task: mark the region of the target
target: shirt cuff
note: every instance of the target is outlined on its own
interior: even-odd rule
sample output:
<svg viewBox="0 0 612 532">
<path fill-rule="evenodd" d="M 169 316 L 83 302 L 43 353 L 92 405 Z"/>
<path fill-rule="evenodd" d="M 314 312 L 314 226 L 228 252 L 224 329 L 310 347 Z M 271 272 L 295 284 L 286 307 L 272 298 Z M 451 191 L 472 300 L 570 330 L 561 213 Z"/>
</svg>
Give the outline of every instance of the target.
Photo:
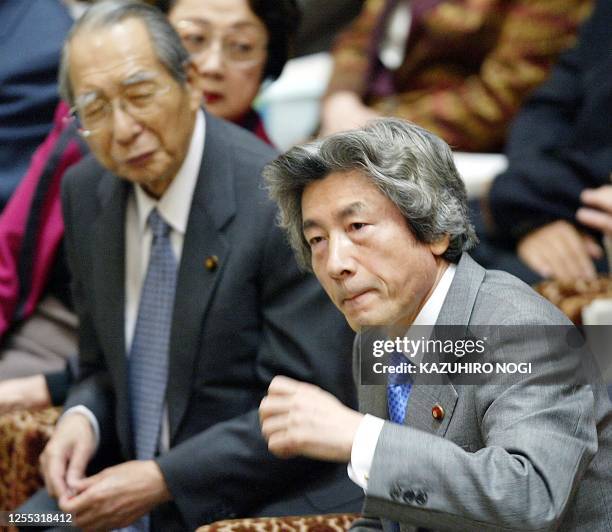
<svg viewBox="0 0 612 532">
<path fill-rule="evenodd" d="M 384 420 L 366 413 L 360 424 L 355 435 L 351 452 L 351 460 L 348 466 L 348 474 L 350 479 L 366 491 L 370 474 L 370 470 L 379 436 L 384 424 Z"/>
<path fill-rule="evenodd" d="M 83 405 L 78 405 L 73 407 L 72 407 L 65 411 L 60 418 L 60 420 L 64 417 L 73 413 L 79 413 L 85 416 L 89 421 L 94 433 L 95 441 L 95 450 L 97 451 L 99 445 L 100 439 L 100 431 L 99 424 L 95 416 L 92 411 Z"/>
</svg>

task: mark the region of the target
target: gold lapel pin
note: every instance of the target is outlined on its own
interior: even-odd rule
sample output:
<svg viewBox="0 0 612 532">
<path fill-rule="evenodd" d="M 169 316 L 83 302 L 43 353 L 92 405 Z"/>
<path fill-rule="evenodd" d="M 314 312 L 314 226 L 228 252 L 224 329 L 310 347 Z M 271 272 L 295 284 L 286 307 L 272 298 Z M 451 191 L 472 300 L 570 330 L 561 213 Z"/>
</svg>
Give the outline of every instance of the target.
<svg viewBox="0 0 612 532">
<path fill-rule="evenodd" d="M 208 271 L 213 272 L 217 269 L 219 260 L 217 256 L 216 255 L 212 255 L 207 257 L 204 262 L 204 266 Z"/>
</svg>

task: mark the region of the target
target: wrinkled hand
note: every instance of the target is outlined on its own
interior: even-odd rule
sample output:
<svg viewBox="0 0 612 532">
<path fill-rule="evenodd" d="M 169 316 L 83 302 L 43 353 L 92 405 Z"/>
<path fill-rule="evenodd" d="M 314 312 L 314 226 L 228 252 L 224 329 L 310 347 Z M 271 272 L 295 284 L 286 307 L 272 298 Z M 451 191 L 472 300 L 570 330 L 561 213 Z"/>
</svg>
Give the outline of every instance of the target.
<svg viewBox="0 0 612 532">
<path fill-rule="evenodd" d="M 584 225 L 600 231 L 605 234 L 612 235 L 612 185 L 605 185 L 596 189 L 585 189 L 582 193 L 580 199 L 585 206 L 578 209 L 576 215 L 577 220 Z"/>
<path fill-rule="evenodd" d="M 559 220 L 541 227 L 528 234 L 519 241 L 517 248 L 518 255 L 527 265 L 543 277 L 564 280 L 568 280 L 580 278 L 587 279 L 593 279 L 597 274 L 592 260 L 602 257 L 603 252 L 600 246 L 588 235 L 581 233 L 571 224 L 563 220 Z"/>
<path fill-rule="evenodd" d="M 342 91 L 331 95 L 326 98 L 322 104 L 321 125 L 320 136 L 327 136 L 339 132 L 362 127 L 369 121 L 381 116 L 379 113 L 364 105 L 358 95 L 352 92 L 346 91 Z"/>
<path fill-rule="evenodd" d="M 0 382 L 0 414 L 8 413 L 15 410 L 22 409 L 44 408 L 51 405 L 51 399 L 45 379 L 43 375 L 36 375 L 31 377 L 15 378 Z"/>
<path fill-rule="evenodd" d="M 269 387 L 267 396 L 262 400 L 259 410 L 262 432 L 268 443 L 269 450 L 275 455 L 286 458 L 297 455 L 301 455 L 317 459 L 349 463 L 354 437 L 363 415 L 347 407 L 331 394 L 314 385 L 297 381 L 284 376 L 277 376 L 272 381 Z"/>
<path fill-rule="evenodd" d="M 75 483 L 84 477 L 86 468 L 95 450 L 96 445 L 94 432 L 87 417 L 79 413 L 72 413 L 61 418 L 55 428 L 52 436 L 40 457 L 41 470 L 49 495 L 58 499 L 73 493 Z"/>
<path fill-rule="evenodd" d="M 76 481 L 73 486 L 79 494 L 72 497 L 67 495 L 59 498 L 59 506 L 62 511 L 73 514 L 76 526 L 88 530 L 106 530 L 124 527 L 150 511 L 156 506 L 171 499 L 171 497 L 160 469 L 153 460 L 146 461 L 132 461 L 108 468 L 95 475 Z"/>
</svg>

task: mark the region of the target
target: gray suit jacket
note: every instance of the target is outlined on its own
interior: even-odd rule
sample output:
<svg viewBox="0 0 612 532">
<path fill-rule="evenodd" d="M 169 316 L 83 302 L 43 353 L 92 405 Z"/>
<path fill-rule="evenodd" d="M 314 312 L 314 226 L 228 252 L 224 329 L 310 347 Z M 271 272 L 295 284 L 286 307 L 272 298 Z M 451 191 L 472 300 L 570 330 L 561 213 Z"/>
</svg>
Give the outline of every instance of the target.
<svg viewBox="0 0 612 532">
<path fill-rule="evenodd" d="M 300 273 L 284 235 L 275 222 L 276 209 L 261 185 L 261 168 L 276 155 L 273 150 L 245 131 L 207 114 L 205 145 L 201 168 L 190 210 L 178 275 L 170 345 L 169 381 L 166 393 L 170 431 L 170 449 L 156 458 L 175 501 L 154 511 L 152 523 L 159 530 L 193 529 L 199 525 L 223 518 L 271 513 L 318 513 L 359 508 L 358 494 L 348 479 L 330 484 L 333 478 L 346 477 L 342 467 L 301 459 L 285 461 L 271 456 L 260 430 L 257 409 L 272 377 L 278 373 L 319 384 L 349 404 L 354 401 L 354 387 L 346 369 L 350 359 L 352 333 L 312 276 Z M 92 410 L 101 424 L 101 454 L 119 451 L 116 461 L 130 460 L 134 455 L 130 422 L 124 329 L 125 245 L 125 205 L 131 185 L 103 169 L 92 157 L 69 170 L 63 181 L 62 197 L 66 227 L 66 249 L 73 276 L 75 303 L 80 321 L 80 376 L 65 405 L 83 404 Z M 216 257 L 216 267 L 211 267 L 211 257 Z"/>
<path fill-rule="evenodd" d="M 453 384 L 452 377 L 439 384 L 414 385 L 411 393 L 404 426 L 386 422 L 379 438 L 370 473 L 364 511 L 365 518 L 355 523 L 353 530 L 390 529 L 390 521 L 400 522 L 402 531 L 424 530 L 487 530 L 496 531 L 555 530 L 612 531 L 612 415 L 605 388 L 598 385 L 576 385 L 577 358 L 563 351 L 564 340 L 558 341 L 552 336 L 526 340 L 515 337 L 487 355 L 491 361 L 517 357 L 537 364 L 537 372 L 504 384 L 494 375 L 488 376 L 487 385 Z M 459 263 L 453 282 L 443 305 L 437 324 L 465 326 L 465 330 L 477 326 L 565 325 L 569 322 L 558 310 L 517 279 L 503 272 L 484 270 L 465 253 Z M 386 386 L 362 385 L 359 389 L 360 410 L 387 419 Z M 440 404 L 446 413 L 442 420 L 434 419 L 431 408 Z"/>
</svg>

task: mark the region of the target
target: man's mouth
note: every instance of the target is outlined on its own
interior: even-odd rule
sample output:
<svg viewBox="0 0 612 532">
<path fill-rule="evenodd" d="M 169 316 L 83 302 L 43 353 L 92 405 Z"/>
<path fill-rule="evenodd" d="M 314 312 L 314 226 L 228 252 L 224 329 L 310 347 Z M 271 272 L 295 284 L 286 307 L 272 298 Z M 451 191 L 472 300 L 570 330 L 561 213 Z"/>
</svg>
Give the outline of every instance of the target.
<svg viewBox="0 0 612 532">
<path fill-rule="evenodd" d="M 366 289 L 360 291 L 347 294 L 342 300 L 342 304 L 351 306 L 359 304 L 365 300 L 374 291 L 371 289 Z"/>
<path fill-rule="evenodd" d="M 152 157 L 155 151 L 154 149 L 153 151 L 145 152 L 136 156 L 130 158 L 125 161 L 127 165 L 134 166 L 140 166 L 146 164 Z"/>
</svg>

